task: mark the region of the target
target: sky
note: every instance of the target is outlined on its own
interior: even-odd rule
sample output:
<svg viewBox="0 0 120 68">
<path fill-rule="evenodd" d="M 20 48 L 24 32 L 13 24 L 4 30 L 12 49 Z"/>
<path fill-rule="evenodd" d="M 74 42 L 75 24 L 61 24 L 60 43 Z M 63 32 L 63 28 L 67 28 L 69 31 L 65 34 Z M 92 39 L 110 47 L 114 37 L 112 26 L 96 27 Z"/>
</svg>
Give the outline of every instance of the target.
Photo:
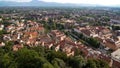
<svg viewBox="0 0 120 68">
<path fill-rule="evenodd" d="M 109 6 L 116 5 L 120 5 L 120 0 L 41 0 L 39 1 L 52 2 L 65 3 L 69 3 L 82 4 L 80 3 L 85 4 L 91 4 L 104 5 Z M 24 2 L 30 2 L 32 0 L 0 0 L 1 1 L 11 1 Z"/>
</svg>

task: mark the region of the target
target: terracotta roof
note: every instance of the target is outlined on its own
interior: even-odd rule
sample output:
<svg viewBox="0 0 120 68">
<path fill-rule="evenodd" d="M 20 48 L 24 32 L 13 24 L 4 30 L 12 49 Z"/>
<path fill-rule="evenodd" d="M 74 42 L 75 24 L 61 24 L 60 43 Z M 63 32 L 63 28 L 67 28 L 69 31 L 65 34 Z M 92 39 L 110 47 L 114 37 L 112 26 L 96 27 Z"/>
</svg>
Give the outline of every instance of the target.
<svg viewBox="0 0 120 68">
<path fill-rule="evenodd" d="M 81 32 L 88 36 L 90 36 L 91 32 L 88 30 L 81 30 Z"/>
<path fill-rule="evenodd" d="M 105 46 L 110 48 L 111 49 L 116 50 L 117 48 L 117 47 L 114 42 L 112 42 L 108 39 L 107 38 L 105 45 Z"/>
<path fill-rule="evenodd" d="M 112 67 L 115 68 L 120 68 L 120 63 L 114 60 L 113 59 L 113 63 Z"/>
<path fill-rule="evenodd" d="M 106 41 L 103 43 L 103 39 L 97 37 L 96 38 L 97 40 L 104 44 L 105 46 L 110 48 L 111 49 L 116 50 L 117 48 L 117 47 L 114 42 L 111 42 L 110 39 L 104 39 Z"/>
<path fill-rule="evenodd" d="M 99 57 L 101 60 L 105 60 L 108 64 L 109 63 L 111 62 L 111 57 L 108 56 L 103 54 L 100 54 Z"/>
</svg>

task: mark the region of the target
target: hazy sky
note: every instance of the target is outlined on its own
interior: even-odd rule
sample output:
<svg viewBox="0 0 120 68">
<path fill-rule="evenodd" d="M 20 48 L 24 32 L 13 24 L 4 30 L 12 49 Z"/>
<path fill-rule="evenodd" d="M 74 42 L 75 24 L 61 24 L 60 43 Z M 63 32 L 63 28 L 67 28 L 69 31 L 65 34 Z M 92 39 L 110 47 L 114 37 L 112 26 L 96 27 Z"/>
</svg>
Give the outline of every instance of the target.
<svg viewBox="0 0 120 68">
<path fill-rule="evenodd" d="M 52 2 L 65 3 L 75 3 L 80 4 L 78 3 L 89 4 L 93 4 L 106 5 L 120 5 L 120 0 L 42 0 L 40 1 Z M 24 2 L 28 2 L 32 0 L 0 0 L 1 1 L 11 1 Z"/>
</svg>

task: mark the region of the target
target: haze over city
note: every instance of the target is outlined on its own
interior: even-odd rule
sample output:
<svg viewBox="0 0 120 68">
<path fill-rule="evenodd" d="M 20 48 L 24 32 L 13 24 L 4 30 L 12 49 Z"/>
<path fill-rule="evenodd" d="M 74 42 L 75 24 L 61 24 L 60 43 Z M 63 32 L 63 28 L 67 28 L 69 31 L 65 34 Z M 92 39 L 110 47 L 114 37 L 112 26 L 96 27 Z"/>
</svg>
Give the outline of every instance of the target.
<svg viewBox="0 0 120 68">
<path fill-rule="evenodd" d="M 73 3 L 73 4 L 96 4 L 96 5 L 103 5 L 103 6 L 117 6 L 120 5 L 120 1 L 119 0 L 39 0 L 39 1 L 43 1 L 43 2 L 56 2 L 56 3 Z M 32 0 L 0 0 L 0 1 L 12 1 L 12 2 L 29 2 L 32 1 Z M 35 0 L 33 0 L 34 2 Z M 37 0 L 36 1 L 37 1 Z"/>
</svg>

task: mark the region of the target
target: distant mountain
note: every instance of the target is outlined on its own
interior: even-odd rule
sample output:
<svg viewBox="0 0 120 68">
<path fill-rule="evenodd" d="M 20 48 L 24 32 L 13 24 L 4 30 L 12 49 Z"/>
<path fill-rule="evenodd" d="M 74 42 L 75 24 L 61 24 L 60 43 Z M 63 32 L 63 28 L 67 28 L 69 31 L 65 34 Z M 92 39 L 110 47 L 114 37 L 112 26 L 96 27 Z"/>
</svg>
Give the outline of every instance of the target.
<svg viewBox="0 0 120 68">
<path fill-rule="evenodd" d="M 42 6 L 46 7 L 51 6 L 73 6 L 71 7 L 78 6 L 99 6 L 101 5 L 88 4 L 78 4 L 66 3 L 62 4 L 64 3 L 59 3 L 51 2 L 47 2 L 35 0 L 30 1 L 32 2 L 19 2 L 5 1 L 0 1 L 0 6 Z"/>
</svg>

